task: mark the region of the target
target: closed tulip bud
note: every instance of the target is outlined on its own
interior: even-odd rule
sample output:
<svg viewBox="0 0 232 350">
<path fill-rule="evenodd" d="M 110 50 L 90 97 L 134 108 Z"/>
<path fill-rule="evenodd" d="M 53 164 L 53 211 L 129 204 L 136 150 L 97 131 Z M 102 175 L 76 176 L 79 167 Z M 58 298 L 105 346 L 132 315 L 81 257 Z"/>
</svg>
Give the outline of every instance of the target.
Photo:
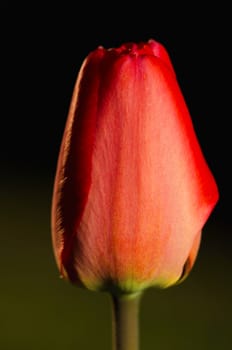
<svg viewBox="0 0 232 350">
<path fill-rule="evenodd" d="M 164 288 L 177 283 L 187 276 L 193 265 L 199 248 L 202 229 L 214 207 L 218 199 L 217 185 L 205 160 L 196 137 L 189 112 L 180 89 L 168 54 L 163 46 L 151 39 L 146 43 L 127 43 L 118 48 L 106 49 L 99 47 L 88 55 L 80 70 L 74 90 L 60 151 L 55 179 L 52 208 L 52 234 L 55 256 L 61 275 L 75 284 L 94 290 L 105 290 L 123 293 L 137 292 L 151 286 Z"/>
</svg>

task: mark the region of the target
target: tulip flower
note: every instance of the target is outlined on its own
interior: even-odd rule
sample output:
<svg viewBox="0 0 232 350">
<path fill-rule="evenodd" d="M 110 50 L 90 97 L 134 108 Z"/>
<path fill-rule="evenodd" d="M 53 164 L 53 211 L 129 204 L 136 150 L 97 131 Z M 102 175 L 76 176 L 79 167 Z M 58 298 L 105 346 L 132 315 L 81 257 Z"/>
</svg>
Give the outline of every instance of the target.
<svg viewBox="0 0 232 350">
<path fill-rule="evenodd" d="M 161 44 L 150 39 L 147 43 L 127 43 L 118 48 L 106 49 L 100 46 L 86 57 L 79 72 L 74 90 L 60 151 L 55 179 L 52 209 L 52 233 L 54 252 L 61 275 L 73 283 L 91 290 L 105 290 L 115 295 L 123 295 L 137 293 L 151 286 L 165 288 L 180 282 L 188 275 L 195 261 L 199 247 L 202 229 L 214 207 L 218 199 L 217 185 L 204 157 L 195 133 L 191 118 L 179 85 L 168 53 Z"/>
</svg>

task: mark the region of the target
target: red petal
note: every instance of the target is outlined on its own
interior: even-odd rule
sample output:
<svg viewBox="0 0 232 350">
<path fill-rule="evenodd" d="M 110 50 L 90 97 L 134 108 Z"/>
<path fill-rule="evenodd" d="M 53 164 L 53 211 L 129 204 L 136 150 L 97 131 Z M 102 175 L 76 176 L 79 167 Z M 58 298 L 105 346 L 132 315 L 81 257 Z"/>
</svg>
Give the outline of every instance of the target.
<svg viewBox="0 0 232 350">
<path fill-rule="evenodd" d="M 53 233 L 53 239 L 55 248 L 56 256 L 59 266 L 64 266 L 71 280 L 76 279 L 76 272 L 74 268 L 72 246 L 85 206 L 87 199 L 91 181 L 91 163 L 96 125 L 96 113 L 98 101 L 99 78 L 99 68 L 103 51 L 100 49 L 91 54 L 84 62 L 80 71 L 74 90 L 60 151 L 54 187 L 52 217 Z M 60 272 L 64 274 L 65 270 Z"/>
</svg>

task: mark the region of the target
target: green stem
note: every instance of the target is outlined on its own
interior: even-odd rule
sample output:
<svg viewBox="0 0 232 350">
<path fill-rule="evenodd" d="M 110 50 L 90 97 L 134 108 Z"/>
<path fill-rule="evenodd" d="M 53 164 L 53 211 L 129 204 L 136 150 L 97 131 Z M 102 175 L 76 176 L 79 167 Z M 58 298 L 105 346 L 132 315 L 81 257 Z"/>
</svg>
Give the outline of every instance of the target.
<svg viewBox="0 0 232 350">
<path fill-rule="evenodd" d="M 132 295 L 112 296 L 112 302 L 113 310 L 112 314 L 113 320 L 113 350 L 139 350 L 139 314 L 140 300 L 141 294 L 134 294 Z"/>
</svg>

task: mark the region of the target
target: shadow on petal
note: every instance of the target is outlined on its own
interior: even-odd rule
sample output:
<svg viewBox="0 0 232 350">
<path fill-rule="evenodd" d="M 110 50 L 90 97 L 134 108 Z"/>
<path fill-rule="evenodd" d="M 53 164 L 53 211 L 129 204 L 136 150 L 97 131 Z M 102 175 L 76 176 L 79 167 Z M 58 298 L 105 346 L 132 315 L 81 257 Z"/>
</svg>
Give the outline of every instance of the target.
<svg viewBox="0 0 232 350">
<path fill-rule="evenodd" d="M 190 253 L 183 267 L 182 272 L 180 277 L 177 281 L 176 284 L 178 284 L 185 280 L 189 274 L 195 262 L 198 252 L 200 244 L 201 238 L 201 230 L 196 236 L 193 242 L 192 249 L 191 247 Z"/>
</svg>

